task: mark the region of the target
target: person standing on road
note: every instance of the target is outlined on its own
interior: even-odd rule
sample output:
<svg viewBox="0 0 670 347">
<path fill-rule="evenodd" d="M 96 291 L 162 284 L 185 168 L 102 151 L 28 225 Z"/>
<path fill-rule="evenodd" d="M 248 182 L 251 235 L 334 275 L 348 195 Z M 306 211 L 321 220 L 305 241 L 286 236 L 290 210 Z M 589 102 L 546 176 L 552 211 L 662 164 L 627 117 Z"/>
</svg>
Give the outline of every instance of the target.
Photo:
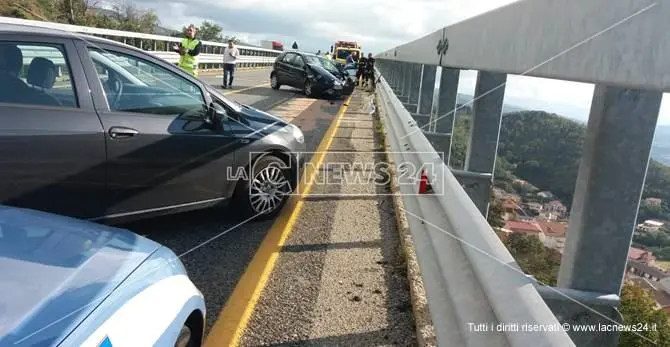
<svg viewBox="0 0 670 347">
<path fill-rule="evenodd" d="M 359 59 L 357 68 L 356 77 L 356 85 L 359 86 L 362 78 L 363 86 L 365 83 L 365 71 L 367 59 L 365 58 L 364 54 L 362 54 L 360 59 Z"/>
<path fill-rule="evenodd" d="M 367 80 L 367 84 L 373 88 L 374 89 L 376 84 L 375 77 L 374 66 L 375 60 L 372 55 L 370 52 L 366 60 L 365 68 L 364 79 Z"/>
<path fill-rule="evenodd" d="M 184 37 L 179 44 L 174 44 L 172 48 L 174 52 L 178 53 L 180 57 L 178 64 L 179 67 L 192 75 L 197 77 L 198 73 L 198 61 L 197 56 L 199 55 L 201 47 L 201 42 L 199 39 L 195 38 L 197 30 L 193 24 L 190 24 L 187 28 Z"/>
<path fill-rule="evenodd" d="M 223 82 L 222 89 L 232 88 L 232 86 L 237 59 L 239 55 L 239 50 L 234 45 L 233 40 L 228 40 L 228 46 L 224 50 L 223 64 L 224 70 Z"/>
</svg>

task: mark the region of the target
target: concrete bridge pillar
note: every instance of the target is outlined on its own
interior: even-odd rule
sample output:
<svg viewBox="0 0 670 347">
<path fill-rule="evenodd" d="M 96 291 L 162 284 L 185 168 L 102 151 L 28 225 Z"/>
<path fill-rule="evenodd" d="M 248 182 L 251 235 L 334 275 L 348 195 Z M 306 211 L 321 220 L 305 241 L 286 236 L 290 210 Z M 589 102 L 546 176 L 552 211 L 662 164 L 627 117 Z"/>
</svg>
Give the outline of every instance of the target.
<svg viewBox="0 0 670 347">
<path fill-rule="evenodd" d="M 437 99 L 437 104 L 434 108 L 434 114 L 431 118 L 431 126 L 430 131 L 440 134 L 448 134 L 448 136 L 443 136 L 441 147 L 445 149 L 445 163 L 450 167 L 451 149 L 451 143 L 452 133 L 455 123 L 455 112 L 457 105 L 457 96 L 460 70 L 442 67 L 440 69 L 440 80 Z"/>
<path fill-rule="evenodd" d="M 395 68 L 394 62 L 388 61 L 384 62 L 386 64 L 384 68 L 384 76 L 389 84 L 392 88 L 395 84 L 396 69 Z"/>
<path fill-rule="evenodd" d="M 420 91 L 417 110 L 418 114 L 430 116 L 433 103 L 433 99 L 435 87 L 437 66 L 433 65 L 423 65 L 422 71 Z"/>
<path fill-rule="evenodd" d="M 464 170 L 469 172 L 493 174 L 495 165 L 502 115 L 503 103 L 505 90 L 506 74 L 495 73 L 480 71 L 478 75 L 475 90 L 469 140 L 465 162 Z M 492 178 L 488 178 L 475 185 L 470 195 L 482 214 L 486 217 L 488 213 L 488 207 L 490 199 L 490 189 Z"/>
<path fill-rule="evenodd" d="M 410 97 L 409 103 L 410 103 L 408 111 L 412 113 L 413 118 L 417 121 L 418 126 L 424 131 L 428 131 L 429 123 L 431 115 L 432 102 L 435 85 L 436 66 L 430 65 L 418 65 L 417 70 L 420 72 L 418 78 L 419 82 L 418 87 L 414 87 L 411 92 L 414 97 Z M 416 106 L 412 105 L 416 102 Z"/>
<path fill-rule="evenodd" d="M 392 87 L 394 91 L 397 91 L 399 86 L 402 79 L 402 65 L 396 61 L 393 61 L 389 64 L 391 64 L 391 68 L 393 71 Z"/>
<path fill-rule="evenodd" d="M 409 74 L 406 85 L 407 89 L 407 94 L 408 100 L 404 105 L 408 112 L 412 113 L 416 113 L 418 104 L 419 96 L 421 85 L 421 77 L 422 65 L 420 64 L 410 63 L 408 66 Z"/>
<path fill-rule="evenodd" d="M 400 82 L 399 89 L 400 91 L 401 101 L 405 102 L 407 100 L 409 93 L 409 82 L 411 74 L 410 71 L 410 65 L 409 63 L 401 62 L 402 70 L 402 76 Z"/>
<path fill-rule="evenodd" d="M 627 261 L 627 255 L 634 231 L 662 96 L 661 91 L 647 91 L 596 85 L 588 123 L 586 136 L 573 199 L 566 242 L 558 278 L 558 286 L 562 287 L 607 294 L 620 294 Z M 589 310 L 566 301 L 552 306 L 556 313 L 561 315 L 569 322 L 610 323 L 602 315 L 618 321 L 622 318 L 612 307 L 600 306 Z M 584 334 L 570 333 L 577 346 L 613 346 L 617 344 L 618 333 Z"/>
<path fill-rule="evenodd" d="M 401 92 L 398 96 L 399 100 L 403 103 L 403 105 L 410 113 L 414 113 L 416 110 L 416 102 L 418 99 L 417 91 L 419 82 L 420 78 L 420 72 L 417 72 L 417 65 L 420 69 L 420 65 L 413 63 L 409 63 L 403 62 L 403 79 L 399 88 Z M 415 101 L 412 106 L 412 99 Z"/>
</svg>

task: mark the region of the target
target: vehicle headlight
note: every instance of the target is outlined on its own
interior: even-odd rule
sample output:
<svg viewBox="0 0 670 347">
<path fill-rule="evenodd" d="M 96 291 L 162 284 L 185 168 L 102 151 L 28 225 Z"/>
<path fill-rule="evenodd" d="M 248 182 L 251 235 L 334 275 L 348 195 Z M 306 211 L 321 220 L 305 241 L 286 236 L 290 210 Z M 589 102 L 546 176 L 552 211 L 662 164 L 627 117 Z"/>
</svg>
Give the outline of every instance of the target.
<svg viewBox="0 0 670 347">
<path fill-rule="evenodd" d="M 292 133 L 293 136 L 299 144 L 303 144 L 304 142 L 304 135 L 301 129 L 298 127 L 292 124 L 291 123 Z"/>
</svg>

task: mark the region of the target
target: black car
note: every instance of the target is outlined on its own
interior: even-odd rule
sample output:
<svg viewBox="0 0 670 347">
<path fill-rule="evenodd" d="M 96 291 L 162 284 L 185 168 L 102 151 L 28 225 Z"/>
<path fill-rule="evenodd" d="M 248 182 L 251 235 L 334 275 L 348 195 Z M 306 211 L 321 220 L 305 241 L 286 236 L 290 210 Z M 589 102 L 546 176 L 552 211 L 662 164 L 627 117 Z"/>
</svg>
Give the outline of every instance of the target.
<svg viewBox="0 0 670 347">
<path fill-rule="evenodd" d="M 329 59 L 321 56 L 318 56 L 320 62 L 323 67 L 332 74 L 342 80 L 344 85 L 342 94 L 347 95 L 352 94 L 355 87 L 355 70 L 353 75 L 350 70 L 347 70 L 347 67 L 339 63 L 336 63 Z"/>
<path fill-rule="evenodd" d="M 40 27 L 0 24 L 0 204 L 29 208 L 85 219 L 119 221 L 208 207 L 236 199 L 234 206 L 260 218 L 273 216 L 281 209 L 297 179 L 305 147 L 303 134 L 299 128 L 260 110 L 229 100 L 217 90 L 166 61 L 139 49 L 106 39 Z"/>
<path fill-rule="evenodd" d="M 309 97 L 320 96 L 340 97 L 343 93 L 345 83 L 341 76 L 337 76 L 332 73 L 325 67 L 321 60 L 322 58 L 312 53 L 308 53 L 295 51 L 281 53 L 276 59 L 270 76 L 272 89 L 279 89 L 282 85 L 286 85 L 303 90 L 305 95 Z"/>
</svg>

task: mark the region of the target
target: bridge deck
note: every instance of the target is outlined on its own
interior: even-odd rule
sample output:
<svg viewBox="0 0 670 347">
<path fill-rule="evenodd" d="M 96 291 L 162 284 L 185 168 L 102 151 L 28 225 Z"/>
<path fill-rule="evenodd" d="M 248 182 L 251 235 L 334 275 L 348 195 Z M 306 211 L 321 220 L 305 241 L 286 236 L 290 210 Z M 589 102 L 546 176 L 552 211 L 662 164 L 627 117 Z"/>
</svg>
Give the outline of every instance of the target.
<svg viewBox="0 0 670 347">
<path fill-rule="evenodd" d="M 285 218 L 279 217 L 265 238 L 210 333 L 207 346 L 228 345 L 239 338 L 241 345 L 272 345 L 286 343 L 329 345 L 411 345 L 414 338 L 411 304 L 399 244 L 392 199 L 386 187 L 375 183 L 373 165 L 385 160 L 382 153 L 377 152 L 380 142 L 373 117 L 361 112 L 369 100 L 366 92 L 356 92 L 352 97 L 348 108 L 341 109 L 312 158 L 300 191 L 303 195 L 295 206 L 289 206 Z M 313 104 L 306 108 L 317 114 Z"/>
<path fill-rule="evenodd" d="M 347 174 L 324 170 L 329 164 L 316 171 L 310 194 L 299 200 L 302 207 L 288 206 L 275 221 L 256 222 L 239 225 L 240 221 L 221 210 L 209 210 L 152 219 L 131 224 L 128 228 L 164 244 L 179 254 L 198 247 L 182 258 L 191 278 L 206 297 L 208 346 L 224 346 L 236 338 L 243 345 L 286 343 L 305 343 L 349 345 L 410 344 L 414 337 L 412 313 L 404 272 L 399 253 L 392 198 L 383 194 L 379 185 L 365 181 L 375 172 L 356 171 L 359 184 L 342 184 Z M 380 142 L 371 116 L 360 112 L 369 95 L 357 92 L 344 113 L 343 101 L 331 101 L 305 98 L 298 90 L 282 87 L 279 91 L 268 88 L 269 69 L 237 71 L 233 89 L 224 91 L 229 98 L 286 118 L 303 129 L 313 168 L 320 157 L 322 163 L 360 163 L 371 165 L 382 160 L 380 153 L 374 153 Z M 217 87 L 223 82 L 221 74 L 209 73 L 200 78 Z M 201 246 L 202 242 L 214 237 L 214 241 Z M 369 192 L 368 196 L 345 196 Z"/>
</svg>

